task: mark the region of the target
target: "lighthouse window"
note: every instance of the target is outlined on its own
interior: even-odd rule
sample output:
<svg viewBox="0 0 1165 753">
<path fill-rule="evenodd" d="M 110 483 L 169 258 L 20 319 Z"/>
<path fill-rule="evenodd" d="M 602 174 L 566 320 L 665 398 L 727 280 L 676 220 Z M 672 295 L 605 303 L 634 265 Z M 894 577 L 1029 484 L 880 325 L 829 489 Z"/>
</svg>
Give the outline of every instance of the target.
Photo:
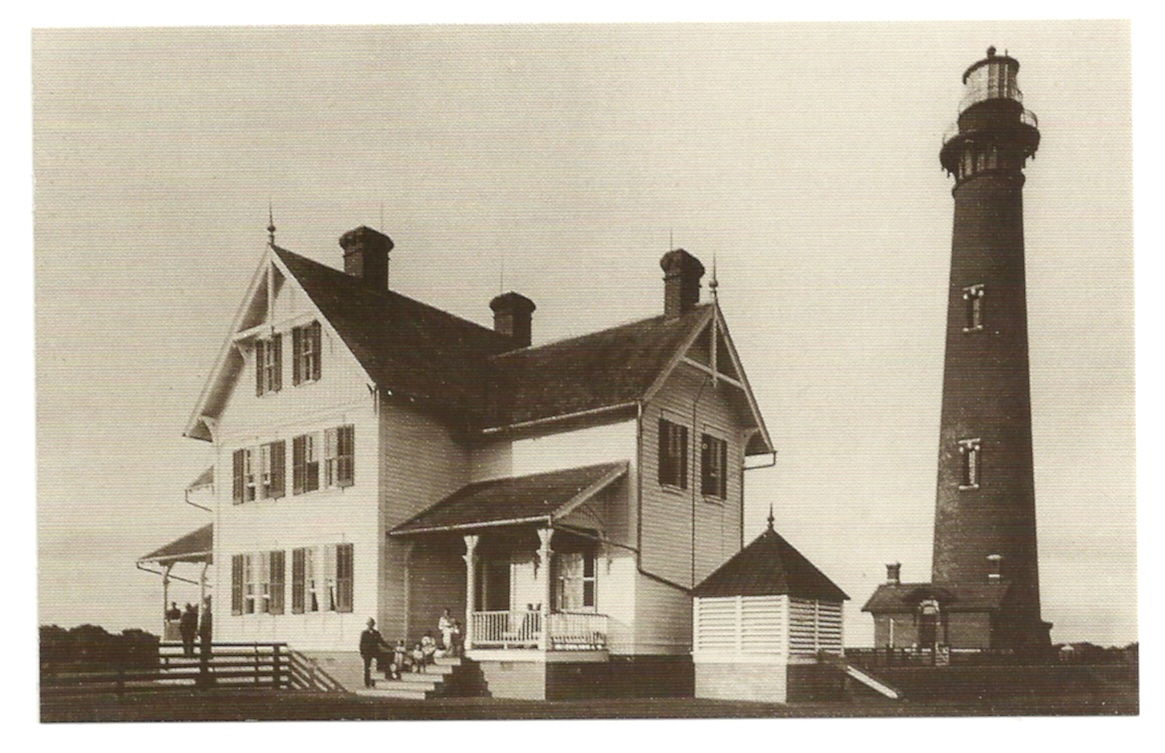
<svg viewBox="0 0 1165 753">
<path fill-rule="evenodd" d="M 982 283 L 963 288 L 963 297 L 965 304 L 966 321 L 963 328 L 963 332 L 974 332 L 983 330 L 983 297 L 986 289 Z"/>
<path fill-rule="evenodd" d="M 980 463 L 981 445 L 979 438 L 959 440 L 959 450 L 962 460 L 962 472 L 959 489 L 964 490 L 979 489 L 981 465 Z"/>
</svg>

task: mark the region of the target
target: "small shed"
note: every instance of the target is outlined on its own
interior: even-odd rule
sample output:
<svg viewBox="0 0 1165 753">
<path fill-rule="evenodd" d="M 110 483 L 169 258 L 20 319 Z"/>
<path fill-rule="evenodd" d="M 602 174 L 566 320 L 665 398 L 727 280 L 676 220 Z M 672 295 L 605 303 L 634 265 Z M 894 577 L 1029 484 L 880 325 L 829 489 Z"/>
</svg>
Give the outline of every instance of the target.
<svg viewBox="0 0 1165 753">
<path fill-rule="evenodd" d="M 844 673 L 835 665 L 821 660 L 821 654 L 843 655 L 842 626 L 843 602 L 850 597 L 775 531 L 771 511 L 767 530 L 693 589 L 693 655 L 697 698 L 778 702 L 839 698 L 844 689 Z"/>
</svg>

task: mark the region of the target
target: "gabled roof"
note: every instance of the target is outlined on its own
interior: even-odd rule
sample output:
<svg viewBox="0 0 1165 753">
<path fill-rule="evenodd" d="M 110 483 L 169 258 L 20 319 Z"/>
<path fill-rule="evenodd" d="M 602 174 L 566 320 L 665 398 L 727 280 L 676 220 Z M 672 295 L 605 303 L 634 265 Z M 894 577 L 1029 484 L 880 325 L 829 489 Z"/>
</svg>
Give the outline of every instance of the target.
<svg viewBox="0 0 1165 753">
<path fill-rule="evenodd" d="M 627 473 L 627 462 L 615 462 L 518 477 L 509 477 L 470 484 L 455 492 L 418 515 L 393 529 L 390 534 L 398 535 L 470 529 L 541 522 L 550 525 Z"/>
<path fill-rule="evenodd" d="M 210 486 L 214 484 L 214 466 L 212 465 L 206 469 L 186 487 L 186 491 L 190 491 Z"/>
<path fill-rule="evenodd" d="M 151 562 L 165 563 L 184 562 L 213 562 L 213 522 L 191 532 L 138 559 L 138 563 Z"/>
<path fill-rule="evenodd" d="M 710 575 L 693 590 L 692 595 L 698 597 L 759 596 L 786 595 L 794 597 L 841 601 L 849 598 L 841 589 L 773 529 L 771 517 L 768 528 L 752 542 Z"/>
<path fill-rule="evenodd" d="M 274 253 L 300 285 L 372 379 L 380 386 L 394 393 L 424 401 L 469 410 L 483 404 L 488 380 L 483 378 L 482 370 L 487 357 L 514 347 L 510 337 L 389 290 L 372 290 L 360 279 L 278 247 L 273 247 Z"/>
<path fill-rule="evenodd" d="M 497 371 L 498 384 L 491 401 L 490 426 L 507 426 L 632 403 L 645 397 L 660 375 L 671 363 L 681 348 L 713 314 L 714 304 L 702 304 L 682 316 L 670 318 L 661 315 L 574 338 L 496 355 L 491 360 Z"/>
<path fill-rule="evenodd" d="M 914 611 L 923 599 L 935 599 L 946 611 L 994 611 L 1000 609 L 1009 591 L 1009 586 L 1006 582 L 997 584 L 953 584 L 913 583 L 885 584 L 880 585 L 861 610 L 873 613 L 896 613 Z"/>
</svg>

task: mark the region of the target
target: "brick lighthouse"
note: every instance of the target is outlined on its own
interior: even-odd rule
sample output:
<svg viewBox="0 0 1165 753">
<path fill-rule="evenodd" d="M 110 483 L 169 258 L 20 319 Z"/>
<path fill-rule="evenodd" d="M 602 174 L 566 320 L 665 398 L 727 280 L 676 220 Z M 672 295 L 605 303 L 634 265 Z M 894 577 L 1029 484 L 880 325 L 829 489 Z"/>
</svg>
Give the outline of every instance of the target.
<svg viewBox="0 0 1165 753">
<path fill-rule="evenodd" d="M 1049 646 L 1049 626 L 1040 615 L 1026 305 L 1022 190 L 1025 164 L 1036 152 L 1040 139 L 1036 117 L 1024 108 L 1017 83 L 1018 61 L 992 48 L 963 74 L 965 90 L 955 127 L 945 137 L 939 157 L 944 170 L 954 177 L 954 211 L 937 481 L 932 573 L 931 583 L 901 583 L 898 564 L 888 566 L 888 576 L 863 609 L 874 614 L 876 645 L 898 647 L 1031 650 Z"/>
</svg>

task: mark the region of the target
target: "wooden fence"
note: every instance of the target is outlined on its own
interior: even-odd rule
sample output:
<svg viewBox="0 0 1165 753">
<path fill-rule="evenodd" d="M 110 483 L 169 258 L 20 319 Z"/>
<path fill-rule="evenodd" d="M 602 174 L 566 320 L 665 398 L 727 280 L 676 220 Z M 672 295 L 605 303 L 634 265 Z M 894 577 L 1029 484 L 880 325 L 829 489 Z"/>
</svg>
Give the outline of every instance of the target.
<svg viewBox="0 0 1165 753">
<path fill-rule="evenodd" d="M 219 685 L 264 687 L 277 689 L 295 687 L 304 676 L 303 668 L 296 669 L 295 665 L 303 662 L 282 643 L 215 643 L 203 654 L 201 644 L 194 645 L 194 656 L 186 656 L 181 643 L 159 643 L 156 662 L 143 662 L 141 657 L 113 656 L 109 669 L 102 671 L 75 671 L 67 664 L 41 664 L 41 692 L 118 692 L 171 688 L 208 687 Z"/>
</svg>

